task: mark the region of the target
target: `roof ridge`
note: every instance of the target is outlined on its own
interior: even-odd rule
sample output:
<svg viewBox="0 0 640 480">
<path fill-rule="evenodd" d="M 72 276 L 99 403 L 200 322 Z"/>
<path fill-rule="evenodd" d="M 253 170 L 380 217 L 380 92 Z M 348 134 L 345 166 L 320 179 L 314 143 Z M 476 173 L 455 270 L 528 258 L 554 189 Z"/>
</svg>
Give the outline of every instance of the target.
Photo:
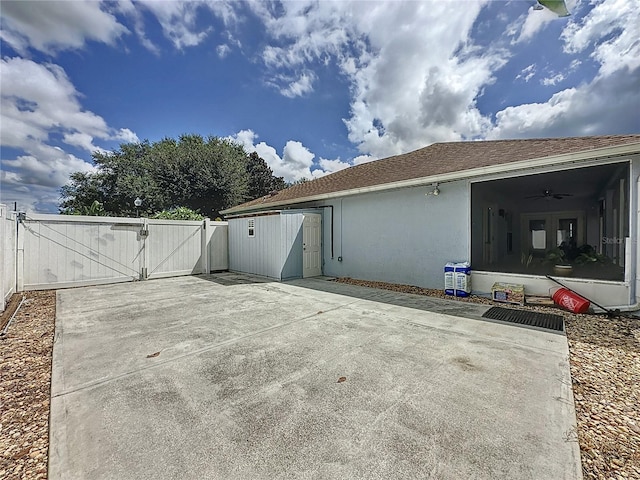
<svg viewBox="0 0 640 480">
<path fill-rule="evenodd" d="M 544 138 L 486 140 L 469 140 L 453 142 L 437 142 L 415 150 L 355 165 L 280 191 L 274 195 L 249 201 L 227 210 L 231 212 L 265 208 L 271 203 L 286 204 L 282 202 L 298 203 L 304 199 L 320 195 L 336 194 L 345 191 L 401 182 L 413 179 L 431 177 L 487 167 L 572 154 L 582 152 L 597 158 L 602 149 L 629 146 L 634 148 L 624 150 L 636 154 L 640 149 L 635 147 L 640 141 L 640 134 L 617 134 L 613 135 Z"/>
<path fill-rule="evenodd" d="M 413 150 L 416 151 L 435 145 L 458 144 L 465 144 L 469 143 L 473 144 L 486 143 L 512 142 L 543 141 L 562 141 L 571 140 L 616 138 L 631 137 L 636 137 L 640 138 L 640 133 L 635 133 L 631 134 L 618 134 L 596 135 L 575 136 L 569 137 L 542 137 L 520 138 L 483 139 L 448 141 L 435 142 L 419 149 Z"/>
</svg>

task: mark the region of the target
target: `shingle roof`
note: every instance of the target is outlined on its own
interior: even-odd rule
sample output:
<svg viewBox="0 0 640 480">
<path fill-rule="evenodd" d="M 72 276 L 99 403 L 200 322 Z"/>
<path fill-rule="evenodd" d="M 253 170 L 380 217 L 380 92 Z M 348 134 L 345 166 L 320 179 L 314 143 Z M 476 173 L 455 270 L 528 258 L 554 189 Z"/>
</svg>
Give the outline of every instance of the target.
<svg viewBox="0 0 640 480">
<path fill-rule="evenodd" d="M 299 200 L 320 195 L 408 180 L 415 179 L 497 165 L 542 158 L 640 142 L 640 134 L 628 135 L 557 138 L 437 143 L 415 151 L 351 167 L 317 179 L 285 189 L 273 195 L 256 199 L 229 209 L 224 213 L 230 213 L 269 208 L 271 204 L 281 205 L 285 202 L 298 203 Z"/>
</svg>

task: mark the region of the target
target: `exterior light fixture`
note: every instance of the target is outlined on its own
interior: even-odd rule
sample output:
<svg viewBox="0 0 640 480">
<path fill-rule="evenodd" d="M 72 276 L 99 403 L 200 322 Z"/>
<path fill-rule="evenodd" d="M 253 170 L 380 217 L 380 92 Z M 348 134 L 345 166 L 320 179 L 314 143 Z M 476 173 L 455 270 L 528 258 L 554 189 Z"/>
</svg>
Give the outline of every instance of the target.
<svg viewBox="0 0 640 480">
<path fill-rule="evenodd" d="M 439 184 L 435 182 L 433 190 L 430 192 L 428 192 L 424 195 L 427 196 L 431 196 L 429 195 L 438 196 L 440 193 Z"/>
<path fill-rule="evenodd" d="M 136 208 L 136 216 L 139 217 L 139 212 L 138 210 L 140 206 L 141 206 L 143 202 L 141 198 L 140 200 L 140 197 L 136 197 L 136 198 L 134 201 L 134 205 Z"/>
</svg>

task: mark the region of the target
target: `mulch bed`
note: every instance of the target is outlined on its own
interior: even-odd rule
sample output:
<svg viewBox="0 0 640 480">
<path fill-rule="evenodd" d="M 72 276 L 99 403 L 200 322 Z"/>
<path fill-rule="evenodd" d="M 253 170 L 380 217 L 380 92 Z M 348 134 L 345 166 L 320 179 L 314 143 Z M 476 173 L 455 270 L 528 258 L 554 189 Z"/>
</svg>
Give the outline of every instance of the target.
<svg viewBox="0 0 640 480">
<path fill-rule="evenodd" d="M 22 479 L 46 479 L 48 458 L 48 426 L 52 353 L 55 313 L 55 291 L 25 292 L 25 301 L 17 312 L 5 336 L 0 337 L 0 478 L 7 480 Z M 10 318 L 11 310 L 7 308 L 0 319 L 0 323 L 5 323 Z M 21 296 L 15 295 L 17 302 L 21 301 Z"/>
<path fill-rule="evenodd" d="M 629 318 L 610 319 L 597 315 L 576 315 L 563 311 L 570 353 L 570 363 L 577 418 L 578 433 L 584 477 L 588 479 L 640 479 L 640 320 Z M 26 292 L 26 300 L 16 315 L 5 337 L 0 338 L 0 478 L 9 480 L 20 479 L 45 479 L 47 475 L 48 447 L 48 424 L 52 353 L 55 312 L 55 291 Z M 489 299 L 481 297 L 456 298 L 444 295 L 444 291 L 379 282 L 370 282 L 341 278 L 338 282 L 484 304 L 494 304 Z M 520 308 L 557 313 L 557 309 L 525 306 Z"/>
</svg>

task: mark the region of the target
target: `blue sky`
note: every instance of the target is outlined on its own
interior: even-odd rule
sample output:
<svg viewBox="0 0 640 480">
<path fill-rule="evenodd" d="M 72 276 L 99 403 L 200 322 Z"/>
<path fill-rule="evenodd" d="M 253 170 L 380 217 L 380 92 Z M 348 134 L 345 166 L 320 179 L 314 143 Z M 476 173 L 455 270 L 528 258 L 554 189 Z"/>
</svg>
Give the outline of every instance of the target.
<svg viewBox="0 0 640 480">
<path fill-rule="evenodd" d="M 74 171 L 92 171 L 91 151 L 113 151 L 120 143 L 175 137 L 186 132 L 227 137 L 260 154 L 277 174 L 291 180 L 317 177 L 353 165 L 421 148 L 435 142 L 472 140 L 640 133 L 640 3 L 623 0 L 566 0 L 572 15 L 562 19 L 547 10 L 533 10 L 534 0 L 489 1 L 478 0 L 294 2 L 234 1 L 118 1 L 1 1 L 0 137 L 2 145 L 0 201 L 27 211 L 56 212 L 60 188 Z"/>
</svg>

